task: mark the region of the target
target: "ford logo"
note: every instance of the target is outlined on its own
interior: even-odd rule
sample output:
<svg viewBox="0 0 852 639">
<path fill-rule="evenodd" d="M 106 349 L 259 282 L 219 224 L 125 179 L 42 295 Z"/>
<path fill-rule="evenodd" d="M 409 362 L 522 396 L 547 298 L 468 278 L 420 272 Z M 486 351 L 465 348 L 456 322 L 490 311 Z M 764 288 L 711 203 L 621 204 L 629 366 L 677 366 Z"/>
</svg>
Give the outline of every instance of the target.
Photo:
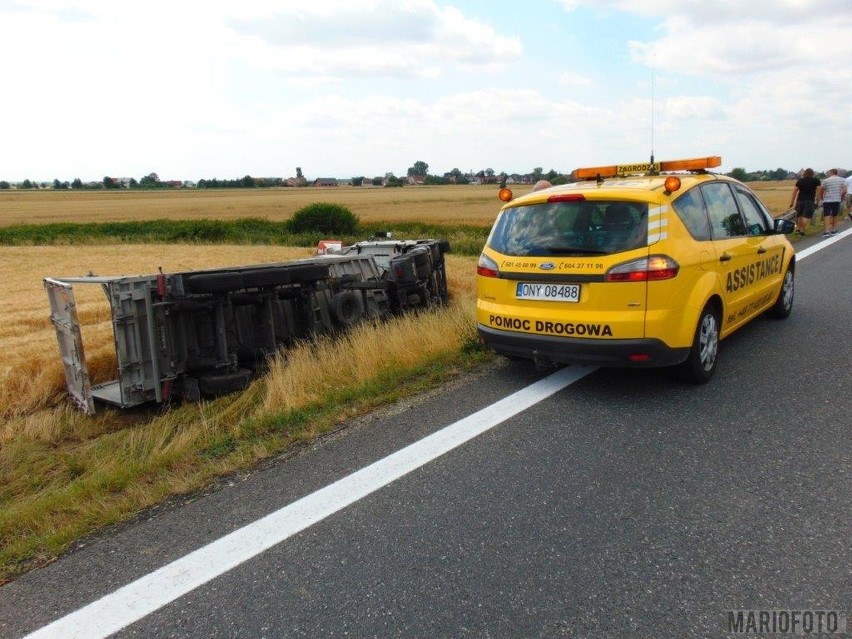
<svg viewBox="0 0 852 639">
<path fill-rule="evenodd" d="M 555 264 L 551 262 L 545 262 L 541 264 L 539 268 L 542 270 L 552 270 L 555 268 Z"/>
</svg>

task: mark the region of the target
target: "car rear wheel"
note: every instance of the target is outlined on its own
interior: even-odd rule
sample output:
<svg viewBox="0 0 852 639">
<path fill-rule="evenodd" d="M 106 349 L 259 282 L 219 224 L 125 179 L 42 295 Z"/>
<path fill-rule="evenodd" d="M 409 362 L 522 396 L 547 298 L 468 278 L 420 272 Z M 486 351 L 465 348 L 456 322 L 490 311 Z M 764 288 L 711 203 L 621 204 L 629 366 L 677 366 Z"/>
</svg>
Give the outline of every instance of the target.
<svg viewBox="0 0 852 639">
<path fill-rule="evenodd" d="M 767 312 L 768 316 L 775 319 L 785 319 L 790 315 L 792 308 L 794 296 L 794 272 L 792 267 L 789 267 L 785 273 L 782 283 L 778 298 L 775 303 Z"/>
<path fill-rule="evenodd" d="M 681 364 L 673 367 L 672 371 L 676 378 L 689 383 L 700 384 L 708 382 L 712 377 L 716 369 L 719 344 L 719 314 L 713 304 L 708 304 L 703 310 L 700 316 L 688 358 Z"/>
</svg>

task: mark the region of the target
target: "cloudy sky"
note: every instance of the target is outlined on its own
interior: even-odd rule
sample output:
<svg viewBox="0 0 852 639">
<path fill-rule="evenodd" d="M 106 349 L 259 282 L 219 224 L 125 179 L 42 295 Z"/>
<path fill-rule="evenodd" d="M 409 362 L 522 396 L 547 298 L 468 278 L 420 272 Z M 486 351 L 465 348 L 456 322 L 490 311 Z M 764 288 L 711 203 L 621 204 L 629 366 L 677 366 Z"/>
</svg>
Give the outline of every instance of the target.
<svg viewBox="0 0 852 639">
<path fill-rule="evenodd" d="M 239 178 L 245 175 L 290 177 L 301 167 L 307 178 L 402 175 L 419 160 L 435 175 L 457 168 L 525 173 L 537 167 L 567 172 L 579 166 L 648 160 L 652 149 L 657 160 L 721 154 L 724 169 L 852 168 L 852 0 L 525 0 L 145 0 L 0 0 L 0 180 L 140 177 L 155 171 L 161 179 Z"/>
</svg>

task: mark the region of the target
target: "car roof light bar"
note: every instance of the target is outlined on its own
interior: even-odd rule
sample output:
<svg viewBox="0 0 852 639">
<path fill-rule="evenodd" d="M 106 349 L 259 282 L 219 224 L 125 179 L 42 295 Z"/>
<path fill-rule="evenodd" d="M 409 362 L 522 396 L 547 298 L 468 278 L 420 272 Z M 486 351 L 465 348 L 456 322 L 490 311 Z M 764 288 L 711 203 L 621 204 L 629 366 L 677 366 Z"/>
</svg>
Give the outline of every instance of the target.
<svg viewBox="0 0 852 639">
<path fill-rule="evenodd" d="M 631 175 L 654 175 L 663 172 L 681 171 L 698 172 L 721 166 L 722 161 L 720 156 L 710 156 L 706 157 L 666 161 L 579 168 L 572 171 L 572 176 L 575 180 L 592 179 L 599 179 Z"/>
</svg>

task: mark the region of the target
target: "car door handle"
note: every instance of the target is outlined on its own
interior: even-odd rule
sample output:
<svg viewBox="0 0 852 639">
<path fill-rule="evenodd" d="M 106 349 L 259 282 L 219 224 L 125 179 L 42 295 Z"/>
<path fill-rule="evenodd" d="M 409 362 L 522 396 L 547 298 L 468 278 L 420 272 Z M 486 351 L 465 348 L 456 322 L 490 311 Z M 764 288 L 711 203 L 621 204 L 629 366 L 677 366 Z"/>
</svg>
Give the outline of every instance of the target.
<svg viewBox="0 0 852 639">
<path fill-rule="evenodd" d="M 762 246 L 758 248 L 757 252 L 759 255 L 767 252 L 767 249 L 764 247 Z"/>
<path fill-rule="evenodd" d="M 729 261 L 733 258 L 732 257 L 729 253 L 724 253 L 719 257 L 719 261 L 724 263 Z"/>
</svg>

